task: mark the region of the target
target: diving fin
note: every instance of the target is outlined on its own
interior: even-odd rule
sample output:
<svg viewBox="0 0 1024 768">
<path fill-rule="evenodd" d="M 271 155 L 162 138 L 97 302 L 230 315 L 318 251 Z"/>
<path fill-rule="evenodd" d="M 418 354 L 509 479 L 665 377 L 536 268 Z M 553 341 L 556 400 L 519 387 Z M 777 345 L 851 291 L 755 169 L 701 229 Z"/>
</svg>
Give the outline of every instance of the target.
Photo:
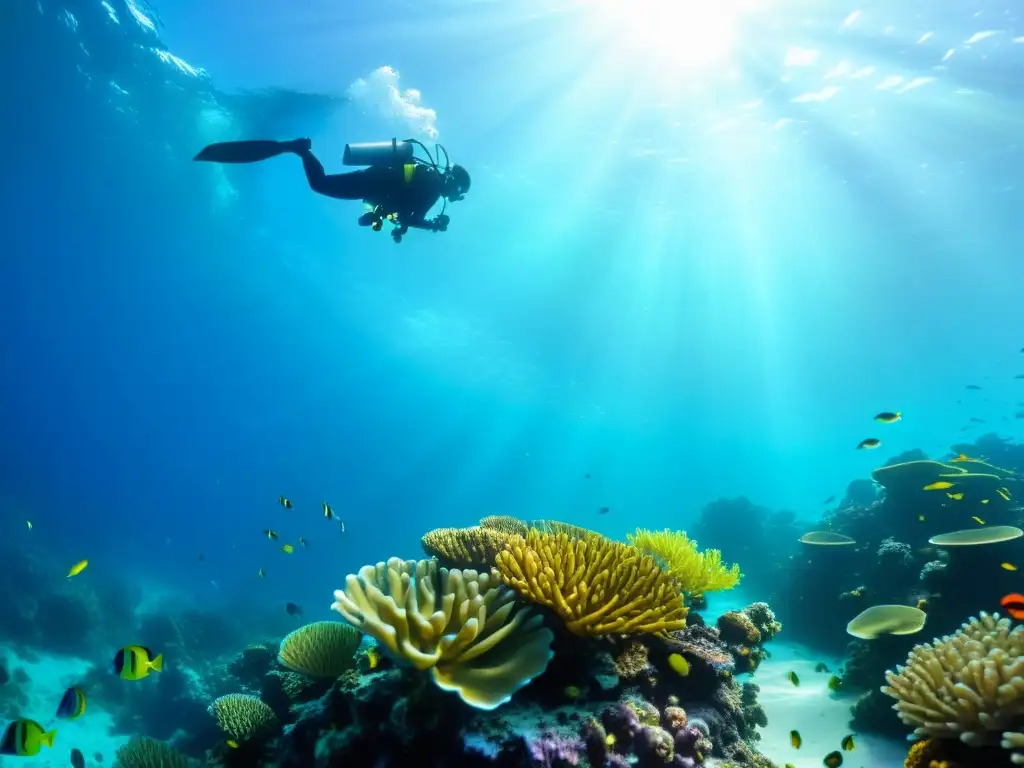
<svg viewBox="0 0 1024 768">
<path fill-rule="evenodd" d="M 194 161 L 201 161 L 228 164 L 253 163 L 269 159 L 279 155 L 294 151 L 294 143 L 269 140 L 251 140 L 247 141 L 224 142 L 211 144 L 202 150 L 194 157 Z"/>
</svg>

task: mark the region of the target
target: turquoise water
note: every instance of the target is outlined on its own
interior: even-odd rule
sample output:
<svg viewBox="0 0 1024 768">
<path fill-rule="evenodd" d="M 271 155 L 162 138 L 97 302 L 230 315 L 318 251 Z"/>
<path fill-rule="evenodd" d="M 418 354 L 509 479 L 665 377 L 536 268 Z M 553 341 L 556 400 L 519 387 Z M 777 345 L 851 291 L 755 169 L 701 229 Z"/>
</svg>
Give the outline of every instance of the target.
<svg viewBox="0 0 1024 768">
<path fill-rule="evenodd" d="M 558 519 L 620 539 L 637 527 L 687 529 L 710 501 L 742 495 L 811 527 L 823 503 L 888 458 L 916 448 L 936 456 L 990 431 L 1015 442 L 1024 436 L 1020 234 L 1023 29 L 1017 11 L 990 2 L 833 5 L 810 2 L 525 2 L 242 3 L 10 0 L 0 14 L 0 60 L 7 75 L 0 244 L 2 548 L 32 563 L 11 593 L 30 596 L 85 558 L 88 577 L 133 606 L 198 605 L 222 616 L 240 641 L 254 625 L 271 637 L 293 628 L 283 604 L 297 602 L 309 620 L 330 618 L 331 595 L 349 572 L 390 556 L 420 557 L 420 537 L 428 528 L 471 525 L 488 513 Z M 447 205 L 448 232 L 412 231 L 401 244 L 355 224 L 363 205 L 314 195 L 293 155 L 238 167 L 192 163 L 196 151 L 216 140 L 308 138 L 329 173 L 339 173 L 346 143 L 410 137 L 443 145 L 474 179 L 465 200 Z M 877 451 L 855 450 L 882 409 L 905 414 Z M 77 642 L 73 621 L 52 641 L 65 651 Z M 768 599 L 770 586 L 747 581 L 745 598 Z M 325 499 L 338 518 L 322 519 Z"/>
</svg>

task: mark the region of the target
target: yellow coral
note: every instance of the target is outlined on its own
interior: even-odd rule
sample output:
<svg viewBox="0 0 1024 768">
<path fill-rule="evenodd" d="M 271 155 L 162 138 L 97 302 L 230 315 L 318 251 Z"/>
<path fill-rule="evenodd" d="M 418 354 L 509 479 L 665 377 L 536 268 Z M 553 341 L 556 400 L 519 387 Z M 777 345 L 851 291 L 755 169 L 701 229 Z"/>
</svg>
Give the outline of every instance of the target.
<svg viewBox="0 0 1024 768">
<path fill-rule="evenodd" d="M 553 654 L 550 647 L 554 634 L 543 626 L 543 618 L 526 606 L 516 610 L 515 592 L 502 585 L 497 571 L 450 570 L 438 567 L 437 560 L 404 561 L 394 558 L 373 566 L 363 566 L 356 575 L 347 576 L 345 590 L 336 591 L 333 608 L 364 633 L 371 635 L 398 657 L 403 657 L 419 670 L 430 670 L 436 686 L 457 693 L 467 704 L 482 709 L 493 709 L 508 701 L 513 693 L 545 670 Z"/>
<path fill-rule="evenodd" d="M 570 538 L 575 539 L 586 539 L 589 537 L 601 535 L 584 527 L 555 520 L 547 520 L 541 519 L 532 521 L 530 527 L 543 533 L 556 534 L 564 534 Z"/>
<path fill-rule="evenodd" d="M 188 768 L 189 764 L 188 758 L 175 750 L 164 742 L 149 738 L 136 736 L 116 750 L 114 761 L 114 768 Z"/>
<path fill-rule="evenodd" d="M 530 601 L 551 607 L 563 620 L 567 629 L 577 635 L 664 633 L 683 628 L 687 611 L 677 586 L 658 566 L 656 562 L 632 547 L 592 533 L 581 539 L 573 539 L 563 533 L 551 534 L 531 529 L 525 537 L 513 536 L 495 562 L 503 580 Z"/>
<path fill-rule="evenodd" d="M 733 589 L 739 582 L 742 575 L 738 565 L 727 566 L 723 563 L 720 551 L 715 549 L 699 551 L 696 543 L 688 538 L 685 532 L 666 529 L 662 531 L 653 531 L 638 528 L 635 533 L 627 536 L 630 543 L 635 547 L 658 560 L 684 593 L 695 595 L 703 595 L 709 592 Z"/>
<path fill-rule="evenodd" d="M 313 677 L 336 678 L 355 665 L 355 654 L 361 639 L 359 632 L 347 624 L 336 621 L 324 621 L 309 624 L 296 629 L 284 638 L 281 643 L 278 658 L 281 664 L 291 670 Z"/>
<path fill-rule="evenodd" d="M 931 740 L 922 740 L 913 744 L 908 753 L 904 762 L 904 768 L 925 768 L 930 761 L 931 756 L 930 752 Z"/>
<path fill-rule="evenodd" d="M 216 720 L 219 728 L 236 741 L 245 741 L 265 733 L 277 724 L 277 717 L 271 708 L 257 696 L 242 694 L 229 694 L 218 698 L 209 706 L 208 711 Z"/>
<path fill-rule="evenodd" d="M 492 529 L 508 535 L 525 535 L 529 529 L 529 525 L 525 522 L 514 517 L 505 515 L 493 515 L 485 517 L 479 521 L 479 526 L 485 528 Z"/>
<path fill-rule="evenodd" d="M 492 528 L 475 526 L 466 528 L 437 528 L 426 533 L 420 541 L 427 555 L 437 558 L 444 567 L 482 569 L 489 569 L 493 564 L 496 556 L 511 535 Z"/>
</svg>

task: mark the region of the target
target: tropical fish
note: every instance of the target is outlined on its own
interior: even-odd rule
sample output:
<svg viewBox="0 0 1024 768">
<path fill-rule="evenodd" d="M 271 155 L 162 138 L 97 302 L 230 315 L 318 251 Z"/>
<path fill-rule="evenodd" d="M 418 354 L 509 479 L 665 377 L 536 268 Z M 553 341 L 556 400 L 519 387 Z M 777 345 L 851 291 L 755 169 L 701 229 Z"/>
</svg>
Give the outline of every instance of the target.
<svg viewBox="0 0 1024 768">
<path fill-rule="evenodd" d="M 292 554 L 294 551 L 294 546 L 290 544 L 286 544 L 281 547 L 281 551 L 287 554 Z"/>
<path fill-rule="evenodd" d="M 976 417 L 971 417 L 970 416 L 969 421 L 973 423 L 977 423 L 981 424 L 986 423 L 983 419 Z"/>
<path fill-rule="evenodd" d="M 685 677 L 689 675 L 690 669 L 689 663 L 681 654 L 673 653 L 668 658 L 669 666 L 680 676 Z"/>
<path fill-rule="evenodd" d="M 919 515 L 918 517 L 918 521 L 921 522 L 925 522 L 926 519 L 924 515 Z"/>
<path fill-rule="evenodd" d="M 787 678 L 791 683 L 791 684 L 795 686 L 799 686 L 800 682 L 798 677 L 796 673 L 791 671 L 787 674 Z"/>
<path fill-rule="evenodd" d="M 855 743 L 853 735 L 849 734 L 841 740 L 841 746 L 844 751 L 851 751 L 855 749 Z"/>
<path fill-rule="evenodd" d="M 875 421 L 880 423 L 889 424 L 894 423 L 901 420 L 901 412 L 881 412 L 874 417 Z"/>
<path fill-rule="evenodd" d="M 868 438 L 863 440 L 858 444 L 857 448 L 858 450 L 865 449 L 875 449 L 881 446 L 881 441 L 875 438 Z"/>
<path fill-rule="evenodd" d="M 326 519 L 330 520 L 334 519 L 334 512 L 330 505 L 326 501 L 322 501 L 322 508 L 323 514 Z"/>
<path fill-rule="evenodd" d="M 841 689 L 842 685 L 842 679 L 836 675 L 832 675 L 829 679 L 827 683 L 827 687 L 833 692 L 837 692 Z"/>
<path fill-rule="evenodd" d="M 339 521 L 340 525 L 340 532 L 341 534 L 345 534 L 346 530 L 344 521 Z"/>
<path fill-rule="evenodd" d="M 136 645 L 128 645 L 118 651 L 114 659 L 112 666 L 113 673 L 126 680 L 135 681 L 145 678 L 152 671 L 162 671 L 163 661 L 162 654 L 154 656 L 150 649 Z"/>
<path fill-rule="evenodd" d="M 603 515 L 606 514 L 610 513 L 610 507 L 604 506 L 606 507 L 601 507 L 598 511 L 598 513 Z"/>
<path fill-rule="evenodd" d="M 83 753 L 77 748 L 72 748 L 70 756 L 70 761 L 73 768 L 85 768 L 85 759 Z"/>
<path fill-rule="evenodd" d="M 230 748 L 235 749 L 239 748 L 239 743 L 233 739 L 229 739 L 224 743 Z"/>
<path fill-rule="evenodd" d="M 286 604 L 286 613 L 290 616 L 302 615 L 303 612 L 301 607 L 291 601 Z"/>
<path fill-rule="evenodd" d="M 305 539 L 301 537 L 298 540 L 298 542 L 300 547 L 307 547 L 307 543 Z"/>
<path fill-rule="evenodd" d="M 0 755 L 23 756 L 34 756 L 41 751 L 42 746 L 53 747 L 56 730 L 47 731 L 36 721 L 28 719 L 18 719 L 9 724 L 0 738 Z"/>
<path fill-rule="evenodd" d="M 264 569 L 260 568 L 257 573 L 258 578 L 262 579 L 265 578 L 265 573 Z"/>
<path fill-rule="evenodd" d="M 1010 593 L 1001 598 L 1000 605 L 1007 610 L 1007 613 L 1013 618 L 1019 620 L 1024 619 L 1024 595 L 1017 593 Z"/>
<path fill-rule="evenodd" d="M 29 531 L 33 530 L 33 524 L 30 520 L 26 520 L 26 524 Z"/>
<path fill-rule="evenodd" d="M 954 462 L 963 462 L 974 461 L 968 458 L 965 454 L 961 453 L 956 457 L 953 458 L 949 461 Z"/>
<path fill-rule="evenodd" d="M 581 694 L 581 689 L 577 686 L 573 685 L 569 685 L 564 688 L 564 691 L 563 691 L 567 698 L 572 699 L 578 699 Z"/>
<path fill-rule="evenodd" d="M 834 751 L 825 756 L 822 763 L 828 768 L 839 768 L 843 763 L 843 759 L 842 754 L 838 751 Z"/>
<path fill-rule="evenodd" d="M 56 713 L 56 717 L 60 719 L 76 719 L 85 713 L 86 705 L 86 698 L 84 692 L 80 689 L 76 687 L 71 687 L 66 690 L 58 706 Z"/>
<path fill-rule="evenodd" d="M 946 496 L 953 500 L 963 500 L 964 495 L 961 491 L 956 493 L 947 493 Z"/>
<path fill-rule="evenodd" d="M 294 508 L 291 500 L 283 496 L 279 497 L 278 501 L 284 508 L 289 509 Z"/>
<path fill-rule="evenodd" d="M 834 495 L 827 497 L 827 499 L 822 503 L 826 505 L 831 503 L 835 500 L 835 496 Z"/>
<path fill-rule="evenodd" d="M 982 504 L 987 504 L 991 501 L 988 499 L 983 499 L 979 502 Z"/>
<path fill-rule="evenodd" d="M 1008 571 L 1016 571 L 1018 567 L 1008 562 L 1001 563 L 1001 568 Z"/>
<path fill-rule="evenodd" d="M 979 517 L 977 516 L 972 516 L 972 520 L 974 521 L 980 525 L 985 525 L 985 521 Z"/>
<path fill-rule="evenodd" d="M 936 481 L 925 486 L 921 489 L 926 491 L 937 490 L 944 490 L 953 487 L 954 483 L 947 481 Z"/>
<path fill-rule="evenodd" d="M 798 730 L 790 730 L 790 742 L 794 749 L 799 749 L 802 744 L 802 738 Z"/>
<path fill-rule="evenodd" d="M 999 488 L 1001 489 L 997 489 L 997 493 L 1006 501 L 1010 501 L 1010 496 L 1008 491 L 1004 488 Z"/>
<path fill-rule="evenodd" d="M 270 540 L 276 540 L 278 537 L 278 533 L 271 529 L 264 529 L 263 534 Z"/>
<path fill-rule="evenodd" d="M 979 391 L 983 388 L 979 386 L 974 384 L 970 384 L 966 386 L 967 391 L 968 390 Z"/>
<path fill-rule="evenodd" d="M 67 575 L 68 580 L 69 579 L 79 574 L 86 569 L 89 563 L 89 560 L 82 560 L 72 566 Z"/>
<path fill-rule="evenodd" d="M 827 665 L 823 663 L 818 663 L 815 668 L 815 672 L 824 673 L 828 673 L 830 671 Z"/>
</svg>

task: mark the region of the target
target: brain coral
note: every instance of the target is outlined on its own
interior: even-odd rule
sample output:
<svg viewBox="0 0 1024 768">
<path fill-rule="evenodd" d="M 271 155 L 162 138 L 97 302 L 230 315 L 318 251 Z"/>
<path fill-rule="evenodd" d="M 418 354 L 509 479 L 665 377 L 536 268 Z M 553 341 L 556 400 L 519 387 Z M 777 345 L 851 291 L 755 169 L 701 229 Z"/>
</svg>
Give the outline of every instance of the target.
<svg viewBox="0 0 1024 768">
<path fill-rule="evenodd" d="M 396 558 L 363 568 L 355 575 L 347 576 L 345 590 L 336 591 L 333 608 L 364 633 L 374 637 L 395 656 L 405 659 L 418 669 L 431 671 L 435 683 L 442 689 L 456 692 L 467 704 L 482 709 L 493 709 L 508 701 L 515 692 L 544 671 L 553 654 L 550 647 L 554 635 L 543 624 L 543 618 L 515 602 L 516 593 L 501 584 L 497 572 L 441 569 L 435 560 L 405 561 Z"/>
<path fill-rule="evenodd" d="M 348 624 L 337 621 L 324 621 L 309 624 L 296 629 L 282 640 L 278 656 L 279 663 L 291 670 L 312 677 L 331 678 L 338 677 L 355 666 L 355 654 L 361 639 L 360 633 Z"/>
</svg>

